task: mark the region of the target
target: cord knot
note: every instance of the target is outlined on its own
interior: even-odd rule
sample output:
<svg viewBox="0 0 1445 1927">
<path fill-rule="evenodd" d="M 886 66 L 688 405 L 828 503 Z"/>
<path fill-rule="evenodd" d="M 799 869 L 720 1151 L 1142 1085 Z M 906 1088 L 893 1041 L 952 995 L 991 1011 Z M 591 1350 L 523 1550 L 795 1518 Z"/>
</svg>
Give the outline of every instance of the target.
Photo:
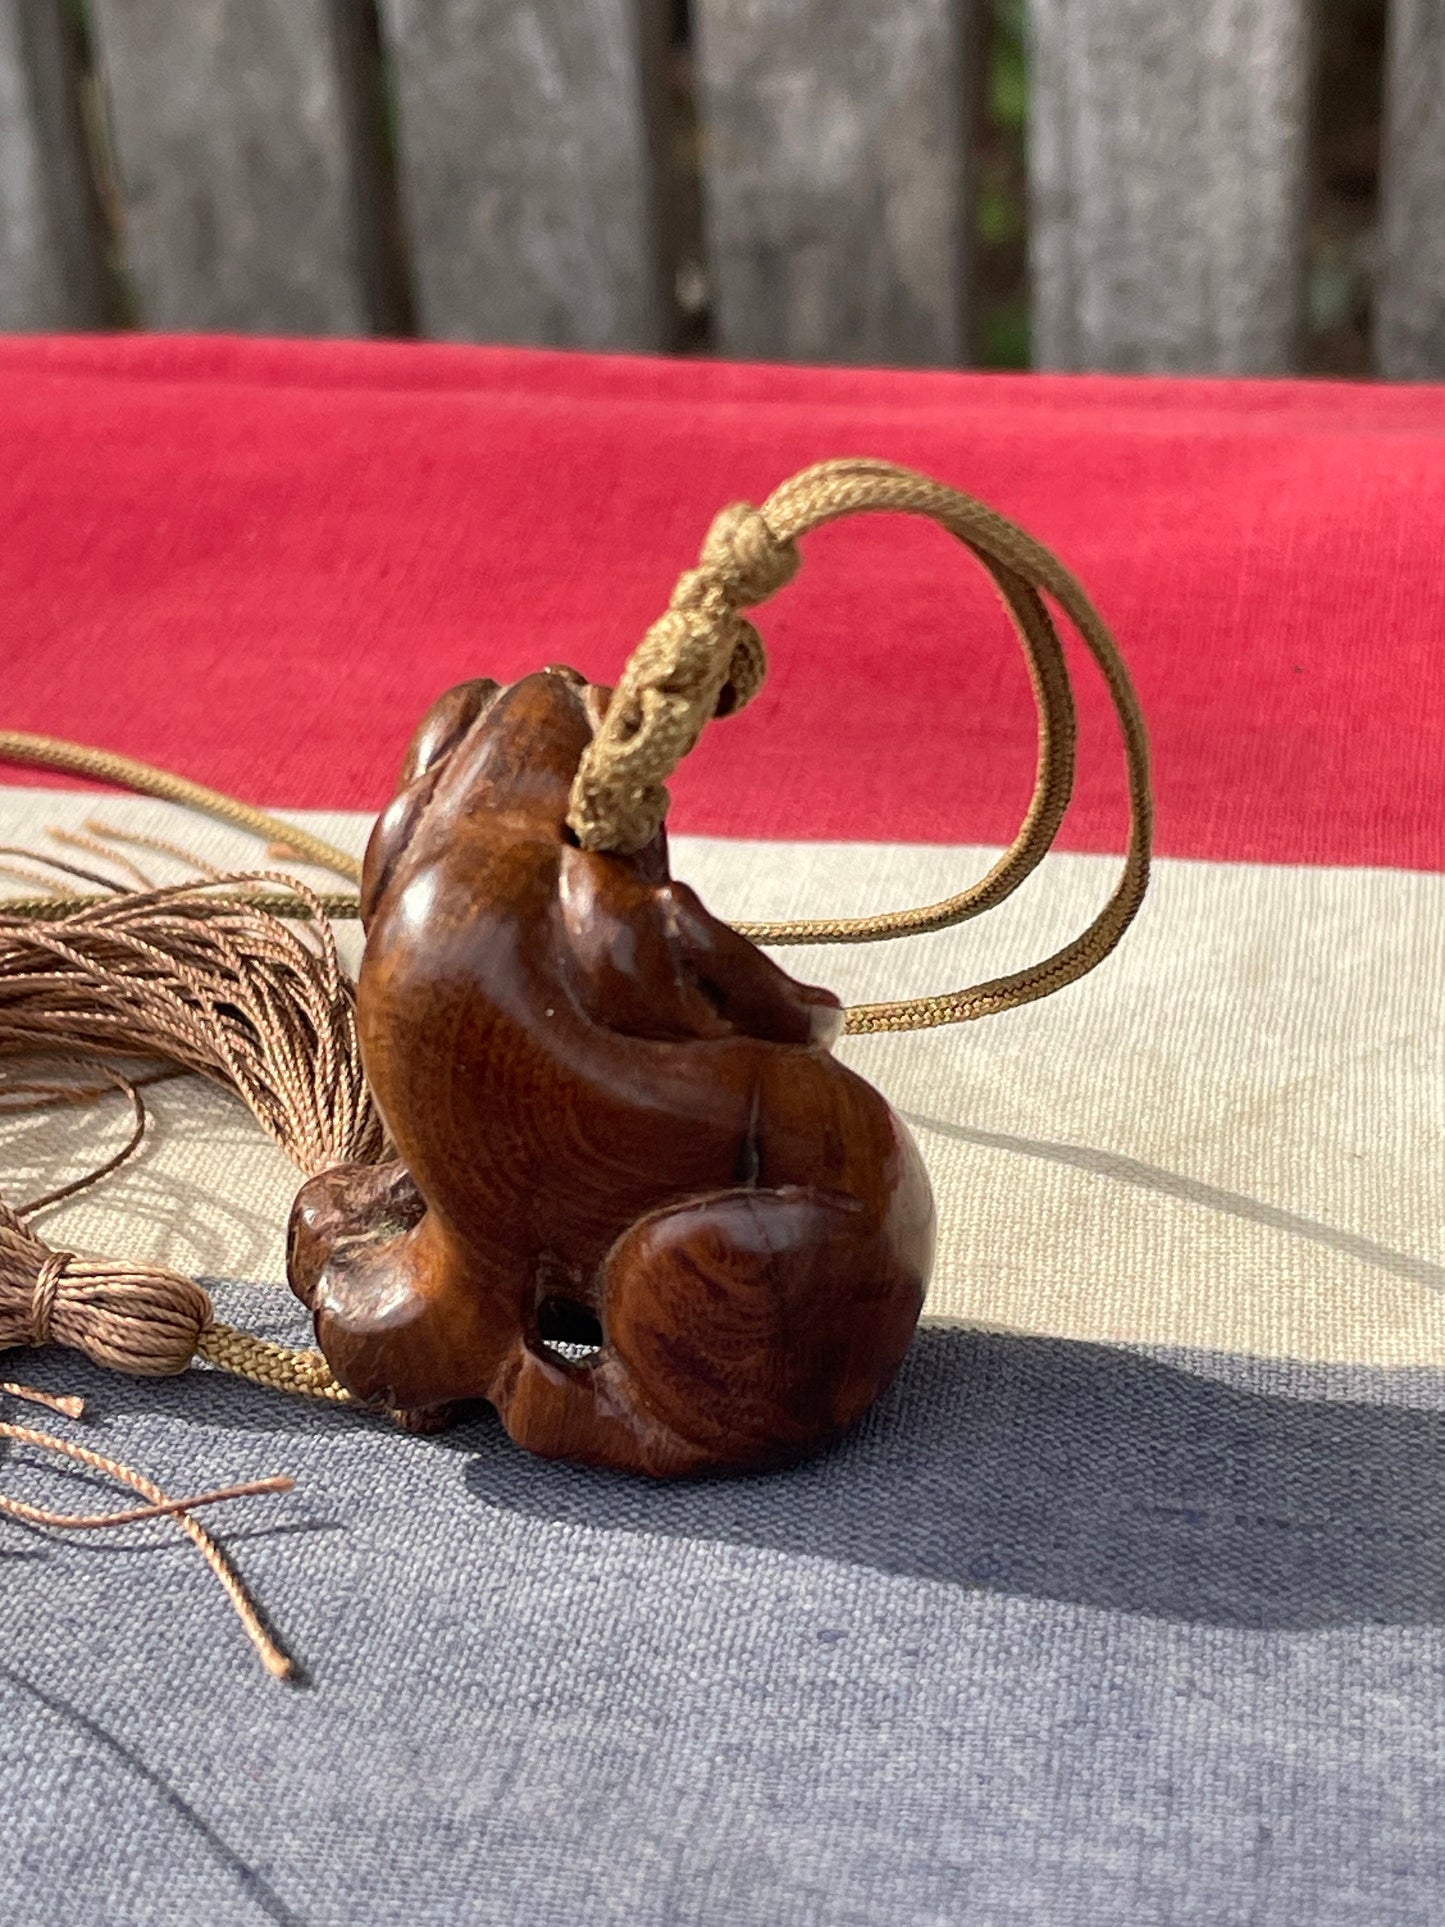
<svg viewBox="0 0 1445 1927">
<path fill-rule="evenodd" d="M 53 1318 L 61 1280 L 75 1253 L 50 1249 L 39 1266 L 30 1301 L 28 1339 L 31 1346 L 40 1347 L 51 1342 Z"/>
<path fill-rule="evenodd" d="M 162 1376 L 185 1370 L 213 1316 L 210 1296 L 192 1280 L 143 1264 L 82 1258 L 73 1253 L 53 1250 L 8 1212 L 0 1222 L 0 1351 L 12 1346 L 62 1345 L 83 1353 L 95 1363 L 135 1375 Z"/>
<path fill-rule="evenodd" d="M 724 588 L 735 607 L 760 603 L 791 581 L 801 564 L 801 555 L 794 540 L 780 541 L 758 508 L 740 501 L 725 508 L 713 519 L 700 554 L 700 573 L 714 577 Z"/>
<path fill-rule="evenodd" d="M 668 810 L 668 793 L 661 780 L 693 746 L 709 719 L 735 714 L 757 695 L 766 677 L 767 663 L 761 636 L 739 610 L 760 602 L 791 580 L 802 560 L 794 540 L 780 540 L 761 511 L 747 503 L 735 503 L 715 516 L 702 546 L 698 565 L 679 576 L 663 616 L 649 629 L 630 661 L 574 780 L 567 821 L 584 848 L 632 853 L 656 836 Z"/>
<path fill-rule="evenodd" d="M 761 636 L 752 623 L 741 617 L 734 617 L 729 633 L 732 646 L 725 679 L 716 697 L 712 713 L 716 717 L 726 717 L 745 707 L 761 690 L 767 674 L 767 659 Z"/>
</svg>

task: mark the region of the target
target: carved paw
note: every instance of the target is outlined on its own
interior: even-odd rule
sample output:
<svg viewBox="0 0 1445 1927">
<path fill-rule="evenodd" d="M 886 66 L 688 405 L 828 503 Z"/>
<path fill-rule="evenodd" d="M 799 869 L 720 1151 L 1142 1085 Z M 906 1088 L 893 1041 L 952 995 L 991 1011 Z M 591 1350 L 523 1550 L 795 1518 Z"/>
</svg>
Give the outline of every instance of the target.
<svg viewBox="0 0 1445 1927">
<path fill-rule="evenodd" d="M 427 1208 L 405 1165 L 398 1160 L 382 1164 L 346 1164 L 334 1166 L 306 1182 L 294 1201 L 288 1232 L 288 1274 L 293 1290 L 315 1312 L 318 1285 L 336 1253 L 355 1243 L 393 1238 L 417 1225 Z"/>
</svg>

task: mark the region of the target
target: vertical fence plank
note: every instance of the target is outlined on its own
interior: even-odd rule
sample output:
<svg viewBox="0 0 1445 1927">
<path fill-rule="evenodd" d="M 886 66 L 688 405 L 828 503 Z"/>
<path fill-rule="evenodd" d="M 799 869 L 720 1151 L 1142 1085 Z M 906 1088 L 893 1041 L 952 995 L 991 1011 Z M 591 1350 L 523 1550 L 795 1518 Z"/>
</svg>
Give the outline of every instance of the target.
<svg viewBox="0 0 1445 1927">
<path fill-rule="evenodd" d="M 724 352 L 748 356 L 847 362 L 953 363 L 966 355 L 967 164 L 972 8 L 957 0 L 694 0 L 702 122 L 703 189 L 716 335 Z"/>
<path fill-rule="evenodd" d="M 0 329 L 33 330 L 101 325 L 106 311 L 103 239 L 86 158 L 62 0 L 0 0 Z"/>
<path fill-rule="evenodd" d="M 123 207 L 126 263 L 142 321 L 158 327 L 326 334 L 364 331 L 368 325 L 353 173 L 332 0 L 90 0 L 104 76 Z"/>
<path fill-rule="evenodd" d="M 440 338 L 619 348 L 662 347 L 669 333 L 658 114 L 665 15 L 655 0 L 379 0 L 396 92 L 401 199 L 408 226 L 420 329 Z"/>
<path fill-rule="evenodd" d="M 1030 0 L 1030 240 L 1036 365 L 1066 369 L 1281 372 L 1294 366 L 1303 319 L 1307 130 L 1311 41 L 1305 0 L 1207 0 L 1185 7 L 1154 0 Z"/>
<path fill-rule="evenodd" d="M 1382 253 L 1376 323 L 1377 362 L 1382 374 L 1393 379 L 1445 379 L 1445 0 L 1393 0 L 1386 65 L 1386 98 L 1382 174 Z"/>
</svg>

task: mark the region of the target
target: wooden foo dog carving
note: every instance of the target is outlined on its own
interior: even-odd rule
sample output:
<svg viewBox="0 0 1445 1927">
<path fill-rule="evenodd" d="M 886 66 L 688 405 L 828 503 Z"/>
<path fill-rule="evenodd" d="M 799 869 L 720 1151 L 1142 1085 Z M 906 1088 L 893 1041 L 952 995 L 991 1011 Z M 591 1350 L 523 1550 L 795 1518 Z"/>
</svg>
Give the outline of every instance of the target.
<svg viewBox="0 0 1445 1927">
<path fill-rule="evenodd" d="M 368 944 L 357 997 L 364 1063 L 399 1160 L 334 1168 L 303 1187 L 292 1217 L 290 1271 L 332 1370 L 354 1394 L 414 1413 L 487 1398 L 517 1443 L 540 1454 L 666 1475 L 779 1464 L 811 1452 L 855 1422 L 896 1374 L 921 1309 L 933 1248 L 933 1201 L 917 1149 L 882 1097 L 830 1055 L 843 1015 L 832 994 L 798 984 L 670 878 L 663 831 L 630 857 L 583 851 L 565 829 L 570 789 L 607 694 L 556 668 L 505 689 L 475 681 L 445 695 L 420 726 L 396 797 L 371 837 L 361 895 Z M 568 1362 L 547 1341 L 600 1338 L 592 1356 Z"/>
<path fill-rule="evenodd" d="M 837 517 L 882 509 L 934 519 L 982 561 L 1010 612 L 1029 664 L 1041 729 L 1036 793 L 1015 844 L 977 884 L 940 904 L 857 919 L 766 927 L 769 942 L 862 941 L 946 928 L 1005 899 L 1049 849 L 1072 790 L 1075 719 L 1068 667 L 1043 591 L 1063 607 L 1102 671 L 1119 720 L 1128 764 L 1132 830 L 1122 878 L 1092 924 L 1052 957 L 986 985 L 852 1010 L 849 1028 L 892 1030 L 969 1020 L 1052 994 L 1107 957 L 1136 913 L 1148 882 L 1152 814 L 1147 737 L 1125 664 L 1081 587 L 1044 547 L 978 501 L 887 462 L 825 462 L 785 482 L 762 506 L 725 509 L 610 696 L 567 669 L 537 673 L 505 691 L 481 681 L 452 690 L 421 725 L 396 798 L 372 835 L 361 892 L 368 944 L 357 997 L 362 1059 L 398 1156 L 390 1165 L 341 1165 L 306 1184 L 293 1211 L 289 1268 L 332 1372 L 352 1392 L 428 1424 L 462 1400 L 490 1399 L 515 1441 L 538 1453 L 668 1476 L 784 1463 L 813 1451 L 854 1423 L 897 1372 L 921 1307 L 933 1250 L 933 1203 L 916 1147 L 881 1097 L 830 1055 L 844 1015 L 832 995 L 796 983 L 668 876 L 663 782 L 712 716 L 742 706 L 763 681 L 762 642 L 741 612 L 783 585 L 798 566 L 797 537 Z M 553 1347 L 569 1339 L 595 1342 L 590 1357 L 569 1359 Z"/>
</svg>

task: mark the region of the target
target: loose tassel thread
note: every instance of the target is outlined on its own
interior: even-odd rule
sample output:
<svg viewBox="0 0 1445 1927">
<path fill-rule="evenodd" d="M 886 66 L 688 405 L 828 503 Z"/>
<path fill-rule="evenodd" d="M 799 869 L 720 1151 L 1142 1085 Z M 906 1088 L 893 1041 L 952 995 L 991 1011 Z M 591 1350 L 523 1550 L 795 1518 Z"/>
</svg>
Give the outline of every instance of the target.
<svg viewBox="0 0 1445 1927">
<path fill-rule="evenodd" d="M 105 1529 L 171 1516 L 193 1542 L 225 1592 L 267 1672 L 279 1680 L 294 1677 L 296 1665 L 269 1630 L 243 1584 L 213 1537 L 190 1515 L 195 1509 L 244 1497 L 288 1492 L 296 1482 L 286 1475 L 222 1486 L 182 1499 L 174 1499 L 133 1468 L 92 1450 L 29 1427 L 0 1421 L 0 1438 L 60 1455 L 131 1488 L 147 1503 L 111 1513 L 65 1515 L 0 1495 L 0 1512 L 27 1524 L 57 1530 Z M 61 1398 L 7 1382 L 0 1385 L 1 1391 L 77 1418 L 83 1413 L 83 1400 Z"/>
<path fill-rule="evenodd" d="M 347 1404 L 351 1397 L 335 1380 L 320 1353 L 278 1345 L 216 1321 L 208 1294 L 190 1279 L 159 1268 L 84 1258 L 51 1248 L 27 1226 L 22 1215 L 80 1189 L 118 1166 L 138 1147 L 145 1123 L 145 1108 L 134 1083 L 112 1071 L 108 1080 L 130 1094 L 139 1120 L 124 1149 L 78 1181 L 16 1210 L 0 1201 L 0 1347 L 57 1343 L 81 1352 L 95 1362 L 139 1377 L 183 1372 L 197 1355 L 234 1374 L 271 1388 Z M 132 1467 L 34 1428 L 0 1422 L 0 1437 L 69 1458 L 129 1486 L 148 1503 L 113 1513 L 62 1514 L 0 1494 L 0 1514 L 53 1530 L 107 1529 L 173 1514 L 219 1580 L 268 1673 L 281 1680 L 294 1676 L 294 1664 L 274 1638 L 216 1541 L 190 1515 L 197 1507 L 294 1489 L 294 1480 L 284 1475 L 232 1484 L 174 1500 Z M 76 1420 L 84 1414 L 83 1400 L 4 1381 L 0 1391 Z M 30 1084 L 5 1086 L 5 1094 L 45 1095 L 75 1102 L 75 1092 L 98 1096 L 106 1087 Z"/>
<path fill-rule="evenodd" d="M 218 902 L 210 881 L 84 899 L 55 924 L 0 916 L 0 1051 L 93 1056 L 102 1052 L 162 1060 L 217 1080 L 240 1095 L 275 1142 L 308 1174 L 340 1161 L 370 1161 L 382 1153 L 383 1135 L 362 1071 L 355 1024 L 354 986 L 343 970 L 323 907 L 306 885 L 275 871 L 221 879 L 225 884 L 269 883 L 295 892 L 310 921 L 301 929 L 242 903 Z"/>
<path fill-rule="evenodd" d="M 135 1083 L 105 1065 L 94 1066 L 106 1081 L 98 1085 L 29 1082 L 0 1085 L 0 1096 L 71 1103 L 102 1095 L 109 1084 L 130 1095 L 136 1124 L 122 1149 L 79 1179 L 16 1210 L 0 1202 L 0 1347 L 58 1342 L 132 1376 L 161 1375 L 183 1371 L 197 1352 L 280 1389 L 346 1399 L 318 1353 L 292 1352 L 224 1326 L 214 1319 L 208 1294 L 190 1279 L 157 1268 L 87 1259 L 51 1248 L 26 1225 L 22 1215 L 72 1195 L 121 1165 L 137 1149 L 145 1130 L 145 1107 Z M 234 1483 L 180 1499 L 170 1497 L 133 1467 L 34 1428 L 0 1421 L 0 1438 L 62 1456 L 128 1485 L 147 1503 L 111 1513 L 64 1514 L 0 1494 L 0 1513 L 29 1525 L 54 1530 L 103 1530 L 174 1515 L 222 1586 L 267 1671 L 279 1680 L 294 1676 L 294 1664 L 276 1641 L 214 1538 L 189 1515 L 198 1508 L 239 1498 L 290 1491 L 296 1482 L 287 1475 Z M 85 1401 L 4 1380 L 0 1391 L 73 1420 L 83 1416 Z"/>
</svg>

